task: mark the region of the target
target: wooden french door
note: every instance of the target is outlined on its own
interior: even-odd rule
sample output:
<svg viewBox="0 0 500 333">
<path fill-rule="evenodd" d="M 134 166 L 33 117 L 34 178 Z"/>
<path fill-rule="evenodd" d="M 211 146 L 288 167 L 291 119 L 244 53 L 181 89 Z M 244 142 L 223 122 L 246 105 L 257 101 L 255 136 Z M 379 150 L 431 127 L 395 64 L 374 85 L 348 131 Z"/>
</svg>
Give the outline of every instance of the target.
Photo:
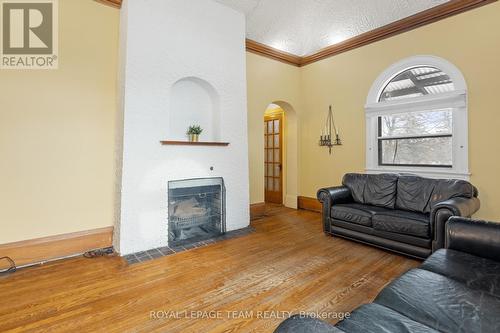
<svg viewBox="0 0 500 333">
<path fill-rule="evenodd" d="M 282 114 L 278 114 L 274 115 L 266 115 L 264 119 L 265 159 L 265 202 L 271 203 L 282 204 L 283 192 L 282 158 L 283 128 L 283 118 Z"/>
</svg>

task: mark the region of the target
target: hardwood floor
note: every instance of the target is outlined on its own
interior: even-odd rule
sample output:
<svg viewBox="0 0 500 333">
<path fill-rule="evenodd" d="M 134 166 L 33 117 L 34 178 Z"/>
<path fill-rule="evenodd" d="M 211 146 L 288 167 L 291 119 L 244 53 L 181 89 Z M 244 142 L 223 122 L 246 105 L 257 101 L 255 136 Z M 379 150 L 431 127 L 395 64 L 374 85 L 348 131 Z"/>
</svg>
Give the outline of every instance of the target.
<svg viewBox="0 0 500 333">
<path fill-rule="evenodd" d="M 129 266 L 119 257 L 98 258 L 94 259 L 76 258 L 21 270 L 9 276 L 0 277 L 0 332 L 253 332 L 271 332 L 284 319 L 275 317 L 280 313 L 263 311 L 305 311 L 329 314 L 331 322 L 337 322 L 333 314 L 350 311 L 359 305 L 372 300 L 383 286 L 402 273 L 418 265 L 417 261 L 353 242 L 323 235 L 321 228 L 320 215 L 313 212 L 282 209 L 273 210 L 273 215 L 251 222 L 257 231 L 253 234 L 143 263 Z M 222 318 L 208 319 L 185 318 L 151 319 L 151 311 L 157 316 L 182 316 L 184 311 L 204 311 L 202 315 L 218 315 Z M 225 311 L 238 311 L 230 315 Z"/>
</svg>

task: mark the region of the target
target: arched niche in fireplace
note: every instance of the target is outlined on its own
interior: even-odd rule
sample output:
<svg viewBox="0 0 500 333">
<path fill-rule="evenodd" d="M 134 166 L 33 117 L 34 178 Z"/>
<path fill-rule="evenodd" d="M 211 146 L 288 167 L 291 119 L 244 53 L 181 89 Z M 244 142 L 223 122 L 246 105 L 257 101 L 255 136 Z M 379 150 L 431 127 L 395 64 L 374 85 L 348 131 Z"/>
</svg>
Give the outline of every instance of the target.
<svg viewBox="0 0 500 333">
<path fill-rule="evenodd" d="M 221 137 L 221 133 L 220 124 L 221 120 L 219 100 L 219 96 L 215 88 L 208 82 L 200 78 L 194 77 L 186 77 L 179 80 L 172 86 L 169 119 L 169 139 L 176 140 L 187 140 L 186 132 L 190 125 L 199 125 L 204 129 L 200 137 L 200 141 L 220 141 Z"/>
</svg>

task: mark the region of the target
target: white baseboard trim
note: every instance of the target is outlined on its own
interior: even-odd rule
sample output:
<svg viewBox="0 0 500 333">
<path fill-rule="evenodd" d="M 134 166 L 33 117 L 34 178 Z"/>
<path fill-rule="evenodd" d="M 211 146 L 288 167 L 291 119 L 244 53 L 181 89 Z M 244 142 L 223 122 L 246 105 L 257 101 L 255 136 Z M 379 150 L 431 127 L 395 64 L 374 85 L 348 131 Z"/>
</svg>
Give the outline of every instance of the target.
<svg viewBox="0 0 500 333">
<path fill-rule="evenodd" d="M 297 201 L 297 195 L 287 195 L 285 196 L 284 205 L 286 207 L 296 209 L 298 208 Z"/>
</svg>

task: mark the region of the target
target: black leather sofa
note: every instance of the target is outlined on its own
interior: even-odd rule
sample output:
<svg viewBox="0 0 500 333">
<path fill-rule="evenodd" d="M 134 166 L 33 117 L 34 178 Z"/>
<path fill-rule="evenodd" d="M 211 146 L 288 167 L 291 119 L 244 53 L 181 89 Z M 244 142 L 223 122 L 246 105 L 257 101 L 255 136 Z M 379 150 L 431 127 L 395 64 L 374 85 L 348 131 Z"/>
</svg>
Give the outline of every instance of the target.
<svg viewBox="0 0 500 333">
<path fill-rule="evenodd" d="M 446 225 L 445 249 L 441 249 L 434 253 L 418 268 L 411 270 L 394 281 L 384 288 L 372 303 L 363 305 L 352 312 L 349 317 L 334 325 L 313 318 L 296 315 L 281 323 L 274 333 L 345 333 L 369 332 L 373 333 L 404 332 L 487 333 L 500 331 L 500 224 L 491 222 L 469 220 L 464 218 L 452 217 Z"/>
<path fill-rule="evenodd" d="M 477 189 L 467 181 L 459 180 L 441 180 L 425 178 L 413 175 L 381 174 L 359 174 L 352 173 L 344 175 L 342 186 L 319 189 L 317 195 L 318 199 L 322 204 L 323 227 L 325 233 L 369 244 L 417 258 L 424 259 L 433 252 L 443 247 L 444 237 L 444 224 L 452 216 L 471 217 L 480 207 Z"/>
</svg>

